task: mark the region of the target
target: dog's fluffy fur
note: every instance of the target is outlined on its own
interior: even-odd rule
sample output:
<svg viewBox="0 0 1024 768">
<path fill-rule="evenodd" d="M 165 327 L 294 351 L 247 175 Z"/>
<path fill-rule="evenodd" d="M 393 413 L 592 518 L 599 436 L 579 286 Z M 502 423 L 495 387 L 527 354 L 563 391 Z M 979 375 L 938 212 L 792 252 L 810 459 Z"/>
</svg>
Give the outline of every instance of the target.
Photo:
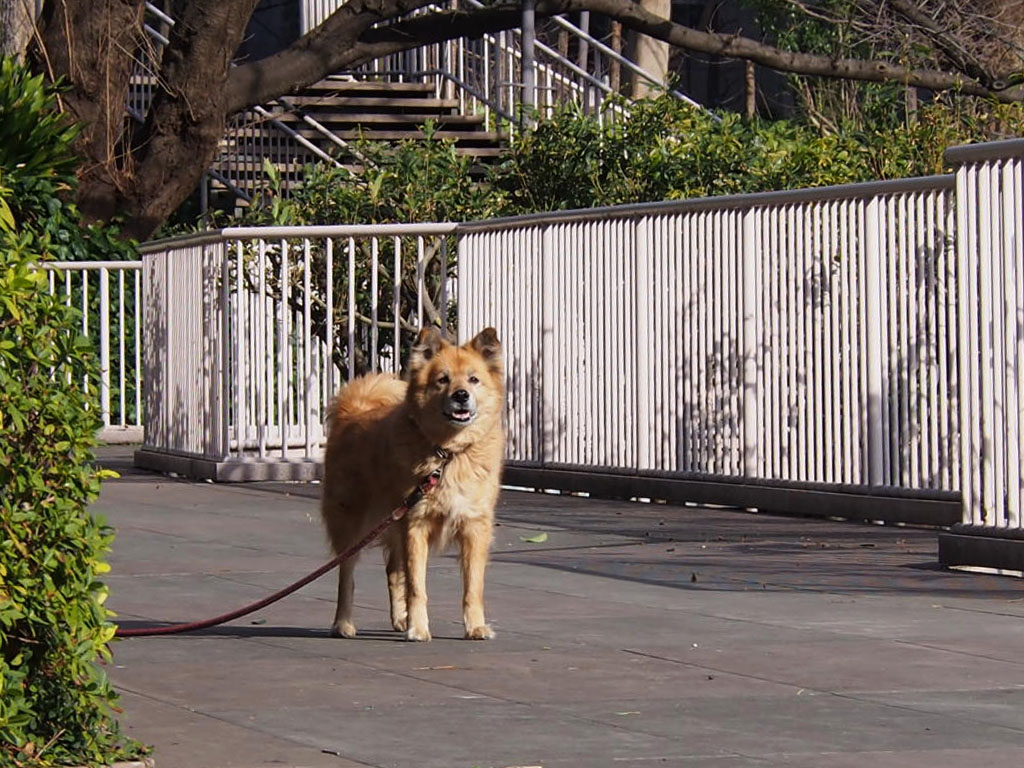
<svg viewBox="0 0 1024 768">
<path fill-rule="evenodd" d="M 408 362 L 406 382 L 384 373 L 352 380 L 340 393 L 331 408 L 323 481 L 322 515 L 332 547 L 337 553 L 354 544 L 403 501 L 441 462 L 435 451 L 439 447 L 452 453 L 439 484 L 396 523 L 389 527 L 382 538 L 390 598 L 392 626 L 414 642 L 430 640 L 425 579 L 429 549 L 440 549 L 455 541 L 459 546 L 464 588 L 463 615 L 467 639 L 490 639 L 495 635 L 485 620 L 483 604 L 484 573 L 488 559 L 505 442 L 503 419 L 505 396 L 501 346 L 494 328 L 487 328 L 462 347 L 447 343 L 436 329 L 422 330 Z M 337 611 L 331 631 L 335 636 L 353 637 L 357 632 L 352 620 L 354 557 L 340 565 Z"/>
</svg>

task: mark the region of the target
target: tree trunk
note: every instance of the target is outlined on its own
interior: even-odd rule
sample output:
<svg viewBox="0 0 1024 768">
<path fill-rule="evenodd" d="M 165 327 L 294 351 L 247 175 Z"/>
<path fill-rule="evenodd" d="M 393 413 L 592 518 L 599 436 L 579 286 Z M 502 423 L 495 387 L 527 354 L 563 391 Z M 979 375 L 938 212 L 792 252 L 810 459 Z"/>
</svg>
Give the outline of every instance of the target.
<svg viewBox="0 0 1024 768">
<path fill-rule="evenodd" d="M 152 101 L 142 125 L 127 116 L 126 102 L 135 64 L 135 54 L 151 42 L 142 27 L 144 0 L 63 0 L 48 4 L 43 24 L 43 48 L 39 53 L 39 68 L 71 83 L 71 87 L 62 97 L 65 108 L 82 128 L 77 150 L 85 159 L 80 178 L 77 203 L 85 218 L 98 221 L 122 220 L 125 234 L 142 239 L 148 237 L 193 191 L 214 158 L 226 122 L 225 86 L 233 52 L 237 49 L 256 0 L 222 3 L 218 0 L 199 0 L 182 4 L 153 89 Z"/>
<path fill-rule="evenodd" d="M 131 188 L 122 197 L 121 209 L 132 212 L 132 220 L 125 226 L 136 236 L 148 235 L 172 214 L 197 186 L 215 158 L 226 124 L 226 85 L 233 55 L 240 45 L 247 22 L 258 0 L 239 0 L 229 3 L 214 1 L 184 3 L 165 51 L 160 74 L 164 86 L 158 91 L 134 142 L 135 174 Z"/>
<path fill-rule="evenodd" d="M 745 62 L 745 91 L 746 95 L 745 104 L 745 114 L 747 118 L 752 120 L 757 115 L 756 97 L 757 93 L 756 76 L 756 65 L 750 61 Z"/>
<path fill-rule="evenodd" d="M 75 147 L 84 161 L 80 173 L 80 205 L 86 216 L 107 221 L 117 212 L 118 192 L 130 184 L 132 173 L 130 152 L 126 152 L 130 139 L 125 107 L 135 54 L 145 42 L 142 30 L 143 0 L 63 0 L 47 4 L 41 21 L 42 33 L 41 48 L 37 52 L 37 68 L 48 73 L 53 80 L 62 79 L 71 87 L 60 96 L 63 107 L 82 129 Z"/>
<path fill-rule="evenodd" d="M 612 91 L 618 93 L 621 86 L 621 66 L 618 60 L 612 59 L 609 63 L 609 84 Z M 611 48 L 617 53 L 622 53 L 622 26 L 620 22 L 616 21 L 612 21 L 611 26 Z"/>
<path fill-rule="evenodd" d="M 35 5 L 35 0 L 0 0 L 0 56 L 8 56 L 23 61 L 32 37 Z"/>
</svg>

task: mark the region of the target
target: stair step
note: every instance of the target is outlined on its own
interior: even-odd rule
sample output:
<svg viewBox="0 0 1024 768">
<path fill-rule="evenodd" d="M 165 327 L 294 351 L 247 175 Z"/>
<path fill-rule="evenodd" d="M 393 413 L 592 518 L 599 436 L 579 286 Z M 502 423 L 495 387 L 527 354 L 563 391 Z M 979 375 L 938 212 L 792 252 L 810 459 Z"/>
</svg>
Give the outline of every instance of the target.
<svg viewBox="0 0 1024 768">
<path fill-rule="evenodd" d="M 439 112 L 458 109 L 461 103 L 456 99 L 441 99 L 430 96 L 421 98 L 384 96 L 377 97 L 365 96 L 349 96 L 341 93 L 333 96 L 295 96 L 284 99 L 290 104 L 305 107 L 308 112 L 322 108 L 333 110 L 367 107 L 377 110 L 431 110 Z"/>
<path fill-rule="evenodd" d="M 363 93 L 404 94 L 428 94 L 434 92 L 434 86 L 429 83 L 401 83 L 374 81 L 359 81 L 327 78 L 304 88 L 299 90 L 299 94 L 333 92 L 340 94 L 358 92 Z"/>
<path fill-rule="evenodd" d="M 223 159 L 215 161 L 212 167 L 219 172 L 227 174 L 262 174 L 264 170 L 264 161 L 269 159 L 282 173 L 291 174 L 301 172 L 308 162 L 320 162 L 322 158 L 314 157 L 296 161 L 294 156 L 287 153 L 282 155 L 272 151 L 258 154 L 232 155 L 230 161 Z M 505 151 L 502 147 L 490 146 L 458 146 L 454 149 L 458 155 L 493 158 L 502 156 Z M 339 160 L 344 157 L 344 153 L 335 153 Z"/>
<path fill-rule="evenodd" d="M 282 144 L 278 145 L 238 142 L 221 149 L 221 159 L 215 161 L 222 164 L 238 164 L 255 162 L 261 162 L 263 157 L 277 158 L 282 157 L 286 158 L 291 162 L 303 162 L 306 158 L 316 159 L 317 155 L 303 147 L 290 144 Z"/>
<path fill-rule="evenodd" d="M 408 126 L 413 129 L 418 129 L 429 118 L 439 125 L 446 125 L 455 128 L 459 126 L 470 128 L 485 124 L 484 115 L 419 115 L 376 113 L 354 113 L 332 112 L 330 113 L 316 113 L 310 116 L 327 127 L 346 125 L 359 125 L 374 124 Z M 285 123 L 303 123 L 302 117 L 291 113 L 275 114 L 275 118 Z"/>
<path fill-rule="evenodd" d="M 460 155 L 466 155 L 479 158 L 495 158 L 502 157 L 506 151 L 503 147 L 456 147 L 456 153 Z"/>
<path fill-rule="evenodd" d="M 281 172 L 287 174 L 300 173 L 306 166 L 307 162 L 297 162 L 290 158 L 283 160 L 271 155 L 262 155 L 258 156 L 248 155 L 228 162 L 224 161 L 215 162 L 211 168 L 227 176 L 241 174 L 262 174 L 264 170 L 264 163 L 267 159 Z M 313 158 L 310 162 L 320 159 Z"/>
<path fill-rule="evenodd" d="M 346 141 L 357 141 L 360 137 L 369 141 L 399 141 L 407 139 L 423 140 L 426 134 L 419 130 L 370 130 L 351 130 L 337 131 L 335 135 Z M 460 145 L 466 142 L 501 143 L 507 139 L 507 135 L 499 132 L 483 131 L 455 131 L 439 130 L 434 133 L 434 139 L 456 139 Z"/>
<path fill-rule="evenodd" d="M 248 153 L 254 151 L 274 155 L 283 154 L 290 157 L 301 156 L 314 157 L 314 152 L 290 141 L 280 142 L 281 134 L 273 129 L 267 129 L 256 132 L 250 130 L 245 133 L 227 136 L 222 142 L 222 153 Z M 361 139 L 373 142 L 394 142 L 406 140 L 423 141 L 427 136 L 418 126 L 410 125 L 405 128 L 396 127 L 384 128 L 365 128 L 351 127 L 332 130 L 335 136 L 345 142 L 354 145 Z M 504 144 L 508 139 L 508 134 L 481 130 L 447 130 L 443 127 L 434 132 L 434 138 L 440 140 L 454 139 L 456 146 L 492 146 Z M 326 138 L 319 132 L 301 123 L 293 123 L 293 131 L 325 151 L 333 153 L 344 152 L 344 148 Z"/>
</svg>

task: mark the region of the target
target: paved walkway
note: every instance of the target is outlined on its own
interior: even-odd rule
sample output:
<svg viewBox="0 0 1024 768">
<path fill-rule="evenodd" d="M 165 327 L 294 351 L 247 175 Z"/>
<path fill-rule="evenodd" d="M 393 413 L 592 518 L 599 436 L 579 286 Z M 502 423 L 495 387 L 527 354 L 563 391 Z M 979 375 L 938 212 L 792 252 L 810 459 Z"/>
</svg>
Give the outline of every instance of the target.
<svg viewBox="0 0 1024 768">
<path fill-rule="evenodd" d="M 1024 766 L 1024 584 L 1013 579 L 938 571 L 932 532 L 691 508 L 638 505 L 512 492 L 504 494 L 488 587 L 488 610 L 499 637 L 488 644 L 460 640 L 458 568 L 452 556 L 434 558 L 429 573 L 433 643 L 401 643 L 388 626 L 383 569 L 376 551 L 363 558 L 357 575 L 358 640 L 332 640 L 325 632 L 333 612 L 334 580 L 329 576 L 258 615 L 226 627 L 186 636 L 117 642 L 110 674 L 122 697 L 122 721 L 133 736 L 155 745 L 158 768 L 204 768 L 400 766 L 436 768 L 712 766 L 718 768 L 767 766 L 887 768 L 1012 767 Z M 136 471 L 107 484 L 96 509 L 116 527 L 110 603 L 125 625 L 213 616 L 290 582 L 326 559 L 316 507 L 316 487 L 195 484 Z M 522 541 L 542 531 L 549 535 L 540 545 Z"/>
</svg>

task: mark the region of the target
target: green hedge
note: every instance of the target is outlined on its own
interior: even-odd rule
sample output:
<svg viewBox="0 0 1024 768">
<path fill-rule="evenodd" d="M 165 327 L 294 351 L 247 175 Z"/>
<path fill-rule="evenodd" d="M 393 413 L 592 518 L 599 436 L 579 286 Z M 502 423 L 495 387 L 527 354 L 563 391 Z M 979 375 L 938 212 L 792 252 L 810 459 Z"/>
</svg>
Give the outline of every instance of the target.
<svg viewBox="0 0 1024 768">
<path fill-rule="evenodd" d="M 832 133 L 802 121 L 745 119 L 734 113 L 701 111 L 665 95 L 636 103 L 619 123 L 603 124 L 569 106 L 520 137 L 492 178 L 495 192 L 503 194 L 502 211 L 509 214 L 845 184 L 862 181 L 926 175 L 947 171 L 942 154 L 951 145 L 1017 135 L 1024 126 L 1024 108 L 1020 105 L 975 105 L 969 112 L 938 102 L 922 107 L 915 122 L 869 129 L 847 128 Z"/>
<path fill-rule="evenodd" d="M 6 60 L 0 63 L 0 136 L 13 137 L 13 125 L 20 130 L 20 152 L 7 145 L 0 153 L 0 766 L 100 765 L 139 754 L 141 747 L 123 738 L 112 715 L 117 701 L 100 665 L 111 657 L 107 646 L 115 630 L 103 605 L 107 590 L 97 578 L 110 567 L 103 561 L 112 539 L 111 529 L 88 512 L 104 473 L 91 464 L 99 421 L 97 402 L 82 389 L 83 378 L 91 379 L 90 393 L 97 392 L 97 361 L 90 343 L 79 334 L 81 315 L 49 294 L 46 274 L 35 266 L 79 239 L 80 231 L 55 245 L 54 239 L 76 227 L 73 209 L 59 195 L 74 188 L 74 163 L 68 163 L 71 135 L 61 121 L 52 118 L 52 97 Z"/>
</svg>

